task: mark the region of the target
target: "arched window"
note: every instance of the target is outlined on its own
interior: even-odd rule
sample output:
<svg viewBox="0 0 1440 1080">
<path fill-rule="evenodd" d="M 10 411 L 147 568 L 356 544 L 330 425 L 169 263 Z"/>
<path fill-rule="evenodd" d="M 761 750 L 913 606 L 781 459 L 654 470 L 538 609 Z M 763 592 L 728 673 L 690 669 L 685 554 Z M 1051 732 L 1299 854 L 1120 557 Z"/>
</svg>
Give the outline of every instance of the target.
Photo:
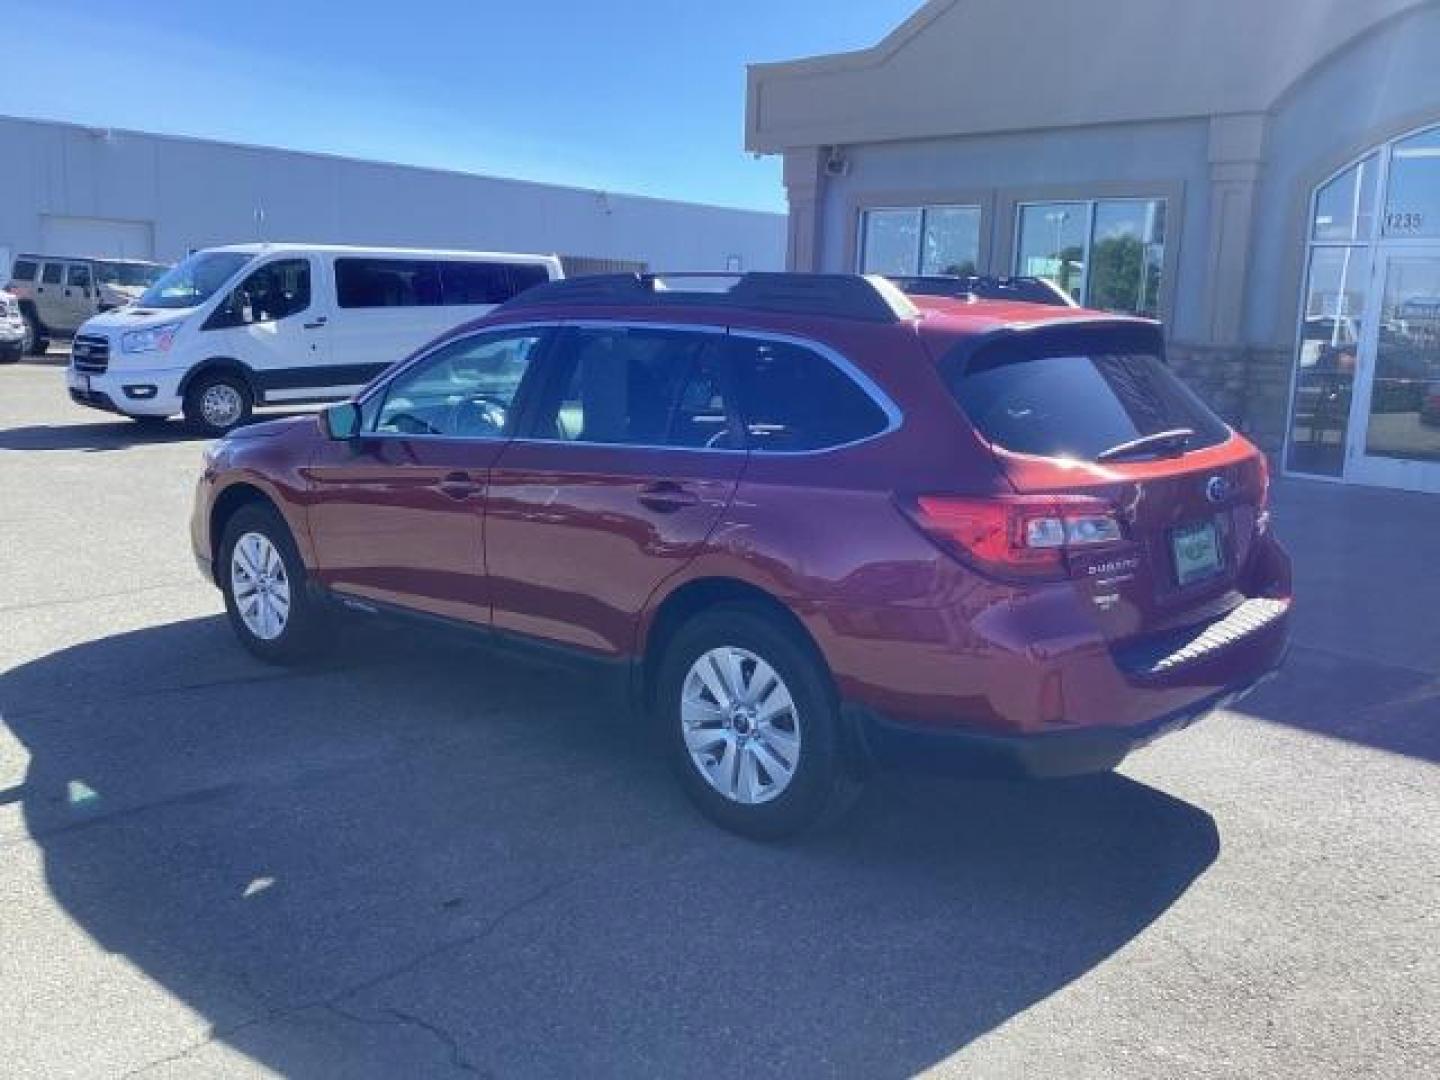
<svg viewBox="0 0 1440 1080">
<path fill-rule="evenodd" d="M 1348 450 L 1372 456 L 1386 452 L 1369 429 L 1378 414 L 1388 430 L 1408 425 L 1409 397 L 1417 397 L 1414 444 L 1429 455 L 1428 431 L 1421 411 L 1430 376 L 1440 380 L 1440 371 L 1376 371 L 1376 359 L 1386 368 L 1385 349 L 1398 332 L 1414 337 L 1416 318 L 1398 321 L 1392 307 L 1413 308 L 1423 266 L 1410 268 L 1410 284 L 1398 286 L 1407 294 L 1398 300 L 1372 281 L 1378 262 L 1403 251 L 1414 253 L 1440 239 L 1440 129 L 1438 125 L 1379 147 L 1320 185 L 1312 197 L 1305 285 L 1293 382 L 1286 467 L 1294 472 L 1336 477 L 1345 476 Z M 1361 393 L 1361 405 L 1352 418 L 1352 402 Z M 1408 355 L 1410 366 L 1429 364 Z M 1381 332 L 1366 334 L 1373 321 Z M 1362 372 L 1363 385 L 1356 385 L 1357 372 Z"/>
</svg>

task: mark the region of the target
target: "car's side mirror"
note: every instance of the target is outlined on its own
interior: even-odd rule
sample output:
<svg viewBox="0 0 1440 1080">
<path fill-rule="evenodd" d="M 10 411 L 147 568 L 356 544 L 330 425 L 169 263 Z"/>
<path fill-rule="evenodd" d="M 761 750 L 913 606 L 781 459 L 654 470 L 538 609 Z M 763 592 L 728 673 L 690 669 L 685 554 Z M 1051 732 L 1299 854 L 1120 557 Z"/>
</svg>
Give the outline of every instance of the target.
<svg viewBox="0 0 1440 1080">
<path fill-rule="evenodd" d="M 337 441 L 349 441 L 358 438 L 360 434 L 362 418 L 360 406 L 356 402 L 348 401 L 329 406 L 322 410 L 319 418 L 322 429 L 328 438 Z"/>
</svg>

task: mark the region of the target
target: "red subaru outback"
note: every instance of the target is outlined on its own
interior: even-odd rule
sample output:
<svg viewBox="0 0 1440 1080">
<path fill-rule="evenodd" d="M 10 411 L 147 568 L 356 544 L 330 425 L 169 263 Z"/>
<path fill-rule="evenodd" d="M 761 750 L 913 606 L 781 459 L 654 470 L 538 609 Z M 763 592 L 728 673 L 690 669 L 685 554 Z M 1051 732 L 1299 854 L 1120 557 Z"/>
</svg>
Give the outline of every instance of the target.
<svg viewBox="0 0 1440 1080">
<path fill-rule="evenodd" d="M 754 836 L 791 834 L 841 804 L 874 762 L 918 757 L 928 763 L 996 761 L 1033 776 L 1108 770 L 1132 748 L 1238 698 L 1275 670 L 1286 650 L 1291 588 L 1288 560 L 1268 527 L 1266 460 L 1166 369 L 1158 325 L 1079 309 L 957 298 L 907 297 L 881 278 L 753 273 L 729 281 L 627 275 L 545 284 L 417 352 L 349 401 L 321 414 L 239 429 L 210 450 L 192 522 L 196 557 L 222 590 L 235 633 L 260 658 L 289 663 L 322 644 L 331 613 L 345 610 L 425 618 L 605 670 L 657 727 L 686 792 L 717 823 Z"/>
</svg>

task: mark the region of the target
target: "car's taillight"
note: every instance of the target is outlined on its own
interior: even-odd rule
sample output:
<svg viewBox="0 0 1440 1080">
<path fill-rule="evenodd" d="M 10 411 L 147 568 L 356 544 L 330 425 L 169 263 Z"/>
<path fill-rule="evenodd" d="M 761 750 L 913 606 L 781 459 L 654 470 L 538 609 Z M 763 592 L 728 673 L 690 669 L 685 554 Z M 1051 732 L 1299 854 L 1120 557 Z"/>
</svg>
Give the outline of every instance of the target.
<svg viewBox="0 0 1440 1080">
<path fill-rule="evenodd" d="M 1116 543 L 1124 537 L 1115 509 L 1101 499 L 1053 496 L 1014 496 L 979 498 L 942 495 L 925 495 L 901 502 L 908 514 L 925 533 L 967 562 L 1002 576 L 1029 578 L 1059 578 L 1065 576 L 1068 552 Z"/>
<path fill-rule="evenodd" d="M 1257 453 L 1245 466 L 1249 474 L 1248 479 L 1256 491 L 1256 532 L 1265 533 L 1270 525 L 1270 495 L 1271 479 L 1268 458 L 1262 453 Z"/>
</svg>

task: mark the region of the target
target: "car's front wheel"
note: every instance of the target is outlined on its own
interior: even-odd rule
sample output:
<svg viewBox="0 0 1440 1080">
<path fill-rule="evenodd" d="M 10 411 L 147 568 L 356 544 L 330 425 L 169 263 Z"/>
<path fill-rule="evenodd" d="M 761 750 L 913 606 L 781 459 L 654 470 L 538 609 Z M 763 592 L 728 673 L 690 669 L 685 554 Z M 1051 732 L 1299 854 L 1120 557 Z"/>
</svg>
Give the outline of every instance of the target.
<svg viewBox="0 0 1440 1080">
<path fill-rule="evenodd" d="M 200 375 L 186 392 L 184 403 L 184 416 L 191 426 L 204 434 L 218 437 L 247 421 L 253 411 L 253 395 L 244 381 L 237 376 L 222 373 Z"/>
<path fill-rule="evenodd" d="M 657 708 L 671 762 L 687 794 L 704 814 L 725 828 L 758 839 L 778 839 L 799 833 L 846 808 L 859 784 L 846 765 L 838 703 L 826 668 L 810 643 L 774 617 L 745 606 L 725 606 L 700 614 L 681 627 L 668 647 L 657 685 Z"/>
<path fill-rule="evenodd" d="M 293 664 L 311 658 L 321 644 L 324 614 L 320 601 L 308 591 L 306 571 L 287 525 L 277 512 L 268 506 L 252 504 L 241 507 L 224 526 L 216 569 L 232 628 L 243 645 L 260 659 L 276 664 Z"/>
</svg>

